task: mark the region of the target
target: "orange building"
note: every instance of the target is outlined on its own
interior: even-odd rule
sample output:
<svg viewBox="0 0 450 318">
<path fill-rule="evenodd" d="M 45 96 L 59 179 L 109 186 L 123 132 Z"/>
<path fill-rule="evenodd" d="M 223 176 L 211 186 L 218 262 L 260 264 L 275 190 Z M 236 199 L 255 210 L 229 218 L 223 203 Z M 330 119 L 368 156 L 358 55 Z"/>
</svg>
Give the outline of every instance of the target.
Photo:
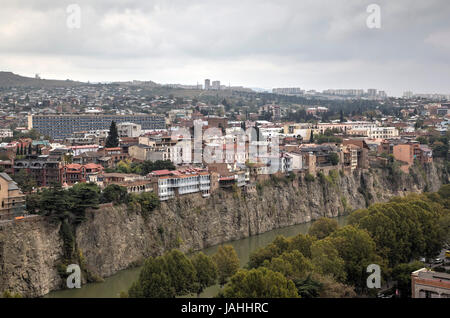
<svg viewBox="0 0 450 318">
<path fill-rule="evenodd" d="M 63 184 L 67 184 L 69 186 L 73 185 L 80 182 L 86 182 L 89 176 L 97 174 L 103 172 L 103 166 L 98 164 L 90 163 L 85 165 L 75 164 L 69 164 L 62 167 L 61 172 L 61 179 Z"/>
</svg>

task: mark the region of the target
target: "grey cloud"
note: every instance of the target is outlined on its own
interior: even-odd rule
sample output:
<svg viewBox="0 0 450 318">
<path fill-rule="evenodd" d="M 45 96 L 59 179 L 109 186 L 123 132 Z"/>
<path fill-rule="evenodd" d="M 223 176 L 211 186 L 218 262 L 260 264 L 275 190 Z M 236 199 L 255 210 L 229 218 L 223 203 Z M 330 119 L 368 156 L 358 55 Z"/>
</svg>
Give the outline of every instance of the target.
<svg viewBox="0 0 450 318">
<path fill-rule="evenodd" d="M 185 0 L 148 1 L 142 0 L 108 1 L 30 1 L 20 0 L 3 6 L 0 15 L 0 56 L 26 56 L 35 61 L 44 60 L 49 64 L 52 58 L 59 63 L 67 59 L 64 69 L 69 70 L 81 66 L 87 75 L 94 74 L 97 65 L 110 66 L 117 73 L 104 75 L 132 78 L 139 66 L 146 66 L 168 82 L 170 74 L 164 68 L 173 70 L 171 82 L 178 82 L 177 76 L 194 82 L 200 74 L 199 69 L 212 68 L 217 75 L 226 74 L 236 81 L 257 79 L 257 83 L 245 83 L 251 86 L 277 86 L 280 81 L 287 84 L 315 82 L 319 80 L 304 77 L 304 69 L 321 78 L 338 78 L 335 87 L 345 85 L 355 87 L 362 82 L 399 94 L 404 72 L 409 72 L 409 78 L 415 78 L 404 85 L 403 89 L 443 89 L 450 86 L 449 76 L 434 85 L 419 78 L 431 78 L 426 70 L 449 70 L 449 46 L 446 37 L 450 32 L 450 6 L 447 0 L 420 1 L 416 0 L 376 1 L 381 7 L 382 28 L 375 30 L 366 28 L 366 6 L 375 1 L 311 1 L 269 1 L 245 0 L 215 1 Z M 66 6 L 75 2 L 82 8 L 82 29 L 71 30 L 66 27 Z M 229 64 L 249 66 L 248 73 L 241 73 L 237 69 L 233 75 L 226 69 L 218 69 Z M 360 74 L 364 81 L 357 81 L 358 74 L 352 68 L 372 69 L 372 76 Z M 337 76 L 329 65 L 343 65 L 351 68 Z M 382 73 L 383 65 L 389 65 L 389 78 Z M 14 69 L 14 65 L 6 65 L 0 61 L 0 67 Z M 179 65 L 178 69 L 191 74 L 176 72 L 174 65 Z M 259 69 L 256 64 L 267 68 Z"/>
</svg>

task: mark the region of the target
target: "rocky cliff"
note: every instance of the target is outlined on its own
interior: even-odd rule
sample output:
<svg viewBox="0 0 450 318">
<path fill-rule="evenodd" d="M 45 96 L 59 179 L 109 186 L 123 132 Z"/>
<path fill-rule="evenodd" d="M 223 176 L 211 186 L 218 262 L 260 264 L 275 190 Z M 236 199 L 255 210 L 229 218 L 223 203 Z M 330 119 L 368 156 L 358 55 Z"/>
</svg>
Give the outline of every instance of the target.
<svg viewBox="0 0 450 318">
<path fill-rule="evenodd" d="M 138 264 L 146 257 L 159 254 L 171 248 L 178 248 L 184 251 L 195 250 L 283 227 L 310 221 L 322 216 L 332 217 L 345 214 L 374 202 L 386 201 L 393 196 L 406 194 L 410 192 L 435 191 L 441 186 L 439 166 L 434 165 L 424 168 L 415 168 L 412 173 L 391 177 L 387 170 L 358 171 L 349 176 L 336 173 L 326 176 L 320 175 L 308 181 L 303 177 L 272 179 L 259 183 L 253 191 L 246 193 L 236 189 L 216 191 L 208 199 L 195 194 L 163 202 L 158 209 L 145 216 L 124 206 L 106 207 L 87 213 L 87 220 L 76 228 L 76 243 L 83 257 L 86 269 L 96 276 L 107 277 L 122 269 Z M 58 234 L 59 226 L 48 224 L 46 220 L 40 219 L 34 222 L 4 225 L 0 227 L 0 291 L 7 290 L 19 292 L 26 296 L 40 296 L 60 287 L 62 282 L 55 267 L 62 254 L 62 243 Z"/>
</svg>

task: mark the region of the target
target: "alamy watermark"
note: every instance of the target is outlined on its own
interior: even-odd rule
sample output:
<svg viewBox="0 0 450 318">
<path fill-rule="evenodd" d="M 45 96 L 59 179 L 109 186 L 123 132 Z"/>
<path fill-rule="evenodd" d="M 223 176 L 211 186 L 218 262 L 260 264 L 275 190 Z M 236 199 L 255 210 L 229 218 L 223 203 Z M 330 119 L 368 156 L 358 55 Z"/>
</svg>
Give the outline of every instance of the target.
<svg viewBox="0 0 450 318">
<path fill-rule="evenodd" d="M 76 288 L 81 288 L 81 270 L 79 265 L 75 264 L 69 264 L 71 265 L 67 266 L 66 272 L 71 274 L 67 277 L 66 285 L 67 283 L 67 288 L 71 289 Z"/>
<path fill-rule="evenodd" d="M 81 7 L 77 4 L 71 4 L 67 6 L 66 11 L 68 15 L 66 20 L 66 24 L 67 28 L 72 29 L 80 29 L 81 27 Z"/>
<path fill-rule="evenodd" d="M 370 14 L 367 18 L 366 20 L 366 24 L 369 29 L 380 29 L 381 27 L 381 9 L 379 5 L 377 4 L 371 4 L 367 7 L 366 12 Z"/>
<path fill-rule="evenodd" d="M 370 264 L 367 268 L 367 273 L 371 273 L 368 277 L 366 282 L 367 286 L 367 288 L 371 289 L 376 288 L 378 289 L 381 288 L 381 270 L 379 265 L 375 264 Z"/>
<path fill-rule="evenodd" d="M 281 158 L 279 148 L 279 137 L 276 135 L 272 136 L 263 134 L 258 128 L 250 127 L 245 130 L 239 127 L 235 127 L 226 133 L 221 128 L 213 127 L 203 129 L 203 123 L 200 119 L 194 122 L 193 139 L 189 129 L 185 128 L 181 128 L 171 131 L 171 136 L 173 140 L 178 140 L 173 152 L 181 155 L 172 158 L 173 162 L 177 164 L 204 163 L 208 164 L 219 163 L 241 164 L 250 163 L 262 163 L 266 165 L 267 169 L 267 173 L 275 173 L 279 171 Z"/>
</svg>

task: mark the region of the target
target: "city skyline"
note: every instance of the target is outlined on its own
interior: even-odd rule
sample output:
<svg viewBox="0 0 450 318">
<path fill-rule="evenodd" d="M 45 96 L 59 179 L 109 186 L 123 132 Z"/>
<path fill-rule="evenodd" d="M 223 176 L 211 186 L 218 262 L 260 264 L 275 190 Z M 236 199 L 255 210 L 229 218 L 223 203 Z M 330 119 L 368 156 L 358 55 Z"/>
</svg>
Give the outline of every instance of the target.
<svg viewBox="0 0 450 318">
<path fill-rule="evenodd" d="M 372 1 L 349 1 L 344 6 L 328 1 L 285 1 L 278 3 L 264 1 L 230 2 L 217 7 L 215 3 L 171 1 L 157 1 L 97 2 L 77 1 L 80 10 L 80 26 L 74 28 L 67 23 L 74 11 L 67 4 L 54 1 L 24 1 L 4 4 L 0 17 L 0 69 L 29 76 L 39 73 L 43 78 L 70 79 L 87 82 L 105 82 L 139 80 L 149 80 L 161 83 L 178 82 L 192 84 L 207 78 L 220 79 L 223 84 L 269 89 L 277 87 L 301 87 L 306 90 L 314 90 L 359 88 L 384 90 L 390 96 L 401 96 L 406 91 L 449 94 L 450 78 L 441 75 L 450 71 L 448 38 L 450 34 L 449 16 L 450 7 L 446 1 L 379 1 L 381 23 L 380 28 L 368 28 L 366 21 L 370 14 L 367 10 Z"/>
</svg>

